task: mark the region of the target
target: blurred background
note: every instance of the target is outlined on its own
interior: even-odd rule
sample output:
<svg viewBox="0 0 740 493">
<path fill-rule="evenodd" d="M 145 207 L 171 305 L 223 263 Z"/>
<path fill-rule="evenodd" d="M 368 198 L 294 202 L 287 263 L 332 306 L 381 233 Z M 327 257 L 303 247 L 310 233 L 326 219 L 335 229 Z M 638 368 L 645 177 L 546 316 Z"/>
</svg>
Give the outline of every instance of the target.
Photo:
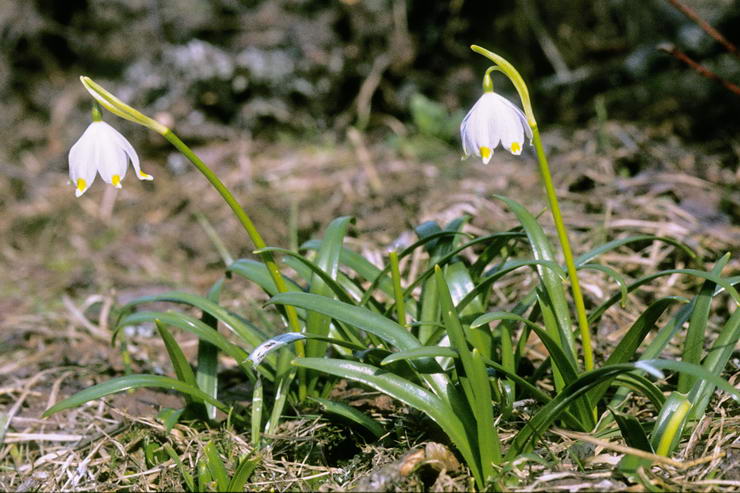
<svg viewBox="0 0 740 493">
<path fill-rule="evenodd" d="M 532 0 L 471 1 L 371 0 L 308 1 L 304 0 L 6 0 L 0 3 L 0 130 L 4 137 L 1 147 L 6 164 L 24 150 L 60 137 L 68 145 L 85 123 L 88 105 L 76 78 L 81 74 L 91 76 L 137 107 L 172 120 L 184 137 L 205 140 L 241 132 L 262 138 L 285 132 L 303 136 L 344 129 L 350 125 L 398 134 L 400 126 L 414 121 L 415 113 L 434 112 L 437 104 L 456 117 L 476 99 L 486 60 L 468 50 L 473 42 L 494 50 L 512 60 L 533 88 L 535 106 L 543 126 L 559 124 L 581 127 L 601 113 L 611 118 L 671 125 L 683 138 L 737 145 L 738 99 L 719 83 L 704 78 L 658 47 L 669 42 L 722 77 L 740 84 L 740 61 L 665 0 L 570 0 L 563 2 Z M 690 6 L 735 44 L 740 43 L 740 2 L 733 0 L 685 0 Z M 440 124 L 437 137 L 451 137 L 454 132 Z M 509 84 L 501 82 L 499 91 L 510 92 Z"/>
</svg>

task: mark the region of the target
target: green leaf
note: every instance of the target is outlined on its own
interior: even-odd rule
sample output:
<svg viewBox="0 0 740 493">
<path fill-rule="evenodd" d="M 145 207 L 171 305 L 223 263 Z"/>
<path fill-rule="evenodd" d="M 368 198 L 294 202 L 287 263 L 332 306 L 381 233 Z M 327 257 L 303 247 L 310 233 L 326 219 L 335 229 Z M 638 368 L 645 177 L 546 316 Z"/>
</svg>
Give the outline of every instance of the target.
<svg viewBox="0 0 740 493">
<path fill-rule="evenodd" d="M 618 271 L 607 266 L 599 264 L 585 264 L 577 267 L 577 270 L 583 270 L 587 269 L 600 271 L 606 274 L 613 279 L 618 285 L 621 295 L 621 299 L 620 303 L 622 307 L 626 307 L 628 293 L 625 279 Z"/>
<path fill-rule="evenodd" d="M 173 429 L 174 425 L 178 422 L 180 417 L 185 410 L 184 408 L 178 409 L 164 408 L 157 414 L 157 418 L 161 420 L 166 429 L 168 433 Z"/>
<path fill-rule="evenodd" d="M 158 302 L 168 302 L 186 304 L 200 309 L 208 313 L 220 321 L 236 335 L 246 343 L 256 346 L 262 342 L 266 337 L 261 331 L 244 320 L 215 303 L 206 298 L 188 293 L 174 291 L 158 295 L 142 297 L 132 301 L 125 305 L 122 310 L 125 313 L 132 307 L 140 304 Z"/>
<path fill-rule="evenodd" d="M 561 281 L 566 278 L 566 274 L 558 264 L 554 262 L 545 260 L 515 260 L 504 264 L 492 274 L 483 278 L 476 286 L 474 290 L 469 293 L 458 303 L 456 307 L 459 311 L 463 310 L 466 306 L 498 280 L 507 274 L 521 267 L 527 266 L 534 267 L 545 267 L 545 270 L 552 270 L 558 276 L 562 276 Z"/>
<path fill-rule="evenodd" d="M 156 319 L 171 327 L 176 327 L 191 333 L 215 346 L 220 350 L 240 363 L 246 360 L 248 353 L 230 342 L 224 336 L 196 318 L 186 314 L 177 312 L 157 312 L 144 311 L 132 313 L 126 316 L 119 321 L 115 331 L 117 332 L 126 326 L 137 325 L 144 323 L 154 323 Z M 273 374 L 269 373 L 270 378 Z"/>
<path fill-rule="evenodd" d="M 376 335 L 399 349 L 410 349 L 421 345 L 417 339 L 401 326 L 392 320 L 362 307 L 356 306 L 322 296 L 308 293 L 280 293 L 271 298 L 268 303 L 275 304 L 286 304 L 318 312 Z"/>
<path fill-rule="evenodd" d="M 658 411 L 664 404 L 665 398 L 660 388 L 653 383 L 644 376 L 638 373 L 634 372 L 629 374 L 624 374 L 616 377 L 612 385 L 619 387 L 619 390 L 626 388 L 639 392 L 648 398 Z M 621 400 L 617 400 L 616 403 L 621 403 Z"/>
<path fill-rule="evenodd" d="M 137 375 L 128 375 L 114 378 L 100 384 L 89 387 L 54 405 L 43 413 L 42 417 L 47 417 L 58 412 L 79 406 L 89 401 L 98 399 L 111 394 L 138 388 L 149 387 L 173 390 L 210 403 L 225 413 L 229 413 L 229 408 L 224 404 L 214 399 L 196 387 L 185 383 L 179 380 L 164 376 L 143 374 Z"/>
<path fill-rule="evenodd" d="M 413 281 L 405 290 L 405 296 L 408 297 L 417 286 L 433 275 L 434 271 L 434 265 L 444 266 L 449 262 L 455 259 L 460 252 L 481 243 L 495 239 L 504 239 L 506 240 L 525 237 L 525 234 L 520 232 L 501 232 L 477 238 L 451 250 L 450 252 L 436 259 L 430 259 L 429 263 L 432 266 L 428 268 Z M 555 269 L 562 271 L 559 266 L 553 262 Z M 407 248 L 404 252 L 409 251 Z M 398 259 L 402 258 L 401 254 Z"/>
<path fill-rule="evenodd" d="M 263 395 L 263 388 L 262 379 L 258 377 L 253 390 L 251 414 L 251 443 L 255 449 L 259 449 L 261 438 L 261 432 L 263 409 L 264 404 Z"/>
<path fill-rule="evenodd" d="M 217 400 L 218 386 L 218 347 L 203 339 L 199 339 L 197 358 L 198 364 L 196 370 L 196 378 L 197 386 L 213 398 Z M 206 297 L 214 303 L 219 303 L 220 295 L 224 282 L 224 277 L 213 284 Z M 203 323 L 211 327 L 213 331 L 218 332 L 218 320 L 207 312 L 203 312 L 201 319 Z M 216 416 L 216 408 L 209 404 L 205 404 L 205 413 L 208 419 L 214 420 Z"/>
<path fill-rule="evenodd" d="M 176 465 L 186 485 L 188 491 L 192 493 L 196 492 L 195 484 L 193 479 L 191 475 L 184 466 L 179 456 L 170 444 L 164 444 L 163 447 L 166 452 Z"/>
<path fill-rule="evenodd" d="M 738 293 L 727 280 L 712 273 L 693 269 L 669 269 L 648 275 L 641 278 L 627 286 L 628 292 L 631 292 L 655 279 L 675 274 L 684 274 L 710 280 L 723 288 L 733 297 L 736 302 L 740 303 L 740 296 Z M 598 321 L 605 311 L 621 299 L 621 292 L 611 297 L 600 305 L 589 314 L 589 323 L 593 324 L 594 322 Z"/>
<path fill-rule="evenodd" d="M 523 323 L 536 332 L 536 333 L 545 346 L 555 365 L 561 373 L 566 383 L 573 383 L 577 378 L 577 371 L 576 369 L 560 347 L 557 341 L 554 340 L 544 328 L 517 314 L 506 312 L 489 312 L 479 317 L 472 322 L 471 326 L 476 327 L 498 320 L 509 320 Z"/>
<path fill-rule="evenodd" d="M 206 457 L 209 471 L 210 471 L 212 477 L 216 480 L 218 492 L 225 492 L 229 491 L 229 481 L 228 474 L 215 446 L 212 442 L 208 442 L 204 448 L 204 453 Z"/>
<path fill-rule="evenodd" d="M 677 302 L 684 303 L 689 302 L 686 299 L 677 297 L 666 297 L 660 299 L 653 303 L 640 315 L 620 341 L 616 347 L 612 352 L 603 366 L 624 363 L 637 358 L 637 350 L 647 336 L 655 327 L 656 322 L 668 307 Z M 590 394 L 591 401 L 596 404 L 600 401 L 609 386 L 609 382 L 605 382 L 601 385 L 596 387 Z"/>
<path fill-rule="evenodd" d="M 210 471 L 208 467 L 207 461 L 199 461 L 197 465 L 198 491 L 203 492 L 210 491 L 211 487 L 212 477 Z"/>
<path fill-rule="evenodd" d="M 310 397 L 308 398 L 320 404 L 327 412 L 341 416 L 363 427 L 369 431 L 378 439 L 385 434 L 384 428 L 376 421 L 360 411 L 343 403 L 316 397 Z"/>
<path fill-rule="evenodd" d="M 445 270 L 444 275 L 453 303 L 456 304 L 475 288 L 469 273 L 465 265 L 461 262 L 455 262 L 447 266 Z M 491 359 L 492 349 L 492 337 L 490 331 L 483 329 L 473 329 L 468 332 L 468 338 L 471 342 L 481 353 L 484 358 Z M 484 310 L 483 305 L 479 299 L 475 299 L 459 312 L 459 316 L 463 317 L 467 315 L 476 315 L 480 313 Z"/>
<path fill-rule="evenodd" d="M 376 287 L 380 288 L 384 293 L 390 296 L 393 294 L 391 281 L 386 272 L 377 267 L 361 255 L 344 247 L 340 251 L 340 263 L 351 269 L 361 277 L 367 281 L 371 282 L 372 289 L 368 288 L 365 295 L 369 298 Z M 320 240 L 310 240 L 301 245 L 301 249 L 318 250 L 321 244 Z"/>
<path fill-rule="evenodd" d="M 507 460 L 513 460 L 520 455 L 528 452 L 532 449 L 534 440 L 538 439 L 550 426 L 555 420 L 559 419 L 565 410 L 574 402 L 596 386 L 617 376 L 635 369 L 635 364 L 628 364 L 615 365 L 600 368 L 583 373 L 578 379 L 566 387 L 554 398 L 537 412 L 515 436 L 511 443 L 506 456 Z"/>
<path fill-rule="evenodd" d="M 311 293 L 327 296 L 334 294 L 341 300 L 348 303 L 354 304 L 355 302 L 342 286 L 334 279 L 337 275 L 336 269 L 333 275 L 323 270 L 321 266 L 296 252 L 287 249 L 275 247 L 267 247 L 255 251 L 255 255 L 267 252 L 282 254 L 293 258 L 306 267 L 312 274 Z"/>
<path fill-rule="evenodd" d="M 710 314 L 711 303 L 716 284 L 710 280 L 706 280 L 696 298 L 686 334 L 682 356 L 682 361 L 698 365 L 701 361 L 706 336 L 705 332 Z M 678 387 L 677 390 L 682 393 L 688 393 L 697 379 L 687 374 L 683 373 L 679 377 Z M 719 276 L 722 270 L 731 257 L 728 253 L 718 260 L 711 273 Z"/>
<path fill-rule="evenodd" d="M 534 330 L 547 349 L 558 373 L 560 374 L 565 384 L 569 384 L 576 381 L 578 377 L 576 368 L 561 348 L 557 341 L 552 338 L 548 332 L 538 325 L 525 318 L 513 313 L 503 312 L 492 312 L 483 315 L 474 321 L 472 325 L 476 326 L 484 324 L 494 320 L 508 320 L 517 321 L 523 323 L 532 330 Z M 594 424 L 592 408 L 591 403 L 585 399 L 576 403 L 576 411 L 579 418 L 580 428 L 586 430 L 592 428 Z"/>
<path fill-rule="evenodd" d="M 702 367 L 694 364 L 690 364 L 682 361 L 677 361 L 658 359 L 646 360 L 637 362 L 635 366 L 642 370 L 649 371 L 652 369 L 667 369 L 680 372 L 688 373 L 701 380 L 703 379 L 716 386 L 721 390 L 731 395 L 736 401 L 740 400 L 740 390 L 734 387 L 724 379 Z"/>
<path fill-rule="evenodd" d="M 445 324 L 451 345 L 457 352 L 464 371 L 464 377 L 458 371 L 458 377 L 463 385 L 468 404 L 475 418 L 477 433 L 477 445 L 480 450 L 481 470 L 486 482 L 493 476 L 493 464 L 501 463 L 500 442 L 493 423 L 491 389 L 487 373 L 481 355 L 475 349 L 471 352 L 445 279 L 438 265 L 435 270 L 435 276 L 443 320 Z"/>
<path fill-rule="evenodd" d="M 255 283 L 259 286 L 267 293 L 272 296 L 278 292 L 273 280 L 266 266 L 261 262 L 249 259 L 238 259 L 228 266 L 227 272 L 232 272 L 245 278 L 246 279 Z M 283 276 L 287 290 L 290 291 L 303 291 L 291 278 Z"/>
<path fill-rule="evenodd" d="M 384 366 L 400 361 L 416 360 L 417 359 L 443 357 L 450 357 L 454 358 L 458 356 L 457 351 L 448 347 L 436 346 L 421 346 L 416 348 L 392 353 L 381 361 L 380 364 Z"/>
<path fill-rule="evenodd" d="M 351 305 L 332 299 L 308 293 L 282 293 L 273 297 L 268 303 L 293 305 L 304 309 L 317 311 L 330 317 L 375 335 L 399 349 L 404 350 L 411 349 L 421 346 L 420 342 L 404 328 L 392 320 L 365 308 Z M 458 396 L 451 387 L 449 380 L 441 371 L 439 365 L 433 360 L 421 360 L 414 363 L 415 368 L 440 397 L 444 397 L 446 401 L 454 400 Z"/>
<path fill-rule="evenodd" d="M 160 336 L 162 338 L 178 379 L 183 382 L 194 387 L 198 388 L 194 373 L 181 349 L 164 324 L 160 320 L 155 320 L 155 325 Z M 185 394 L 186 402 L 192 401 L 189 395 Z"/>
<path fill-rule="evenodd" d="M 463 424 L 448 404 L 430 392 L 411 382 L 373 366 L 349 361 L 326 358 L 298 358 L 293 361 L 293 365 L 327 373 L 358 382 L 388 395 L 407 405 L 424 412 L 445 431 L 468 463 L 475 477 L 480 480 L 481 476 L 477 458 L 471 446 Z"/>
<path fill-rule="evenodd" d="M 654 454 L 651 444 L 640 423 L 636 418 L 630 415 L 620 413 L 610 409 L 611 413 L 618 425 L 621 433 L 628 446 Z M 620 461 L 618 467 L 621 472 L 629 474 L 636 472 L 639 467 L 645 467 L 651 464 L 650 460 L 632 455 L 626 454 Z"/>
<path fill-rule="evenodd" d="M 740 310 L 735 309 L 732 315 L 720 332 L 718 337 L 706 357 L 702 366 L 708 371 L 714 375 L 719 377 L 733 353 L 735 347 L 740 337 Z M 706 408 L 712 395 L 714 388 L 713 384 L 703 379 L 699 379 L 694 386 L 689 394 L 689 398 L 693 404 L 689 419 L 694 419 L 698 420 L 703 415 Z"/>
<path fill-rule="evenodd" d="M 566 297 L 564 284 L 560 278 L 550 269 L 539 268 L 538 271 L 544 290 L 538 297 L 545 323 L 551 337 L 560 342 L 561 348 L 572 362 L 576 362 L 575 346 L 569 309 Z M 495 195 L 493 196 L 506 203 L 508 207 L 516 216 L 527 234 L 534 258 L 540 260 L 556 262 L 550 243 L 541 227 L 534 217 L 520 204 L 504 196 Z"/>
<path fill-rule="evenodd" d="M 673 245 L 682 250 L 694 260 L 698 256 L 686 244 L 671 238 L 652 235 L 637 235 L 635 236 L 614 240 L 599 246 L 577 257 L 574 262 L 578 266 L 584 265 L 591 260 L 603 254 L 622 246 L 637 242 L 652 241 L 659 241 Z"/>
<path fill-rule="evenodd" d="M 260 456 L 249 456 L 242 458 L 236 471 L 230 482 L 226 491 L 235 492 L 240 491 L 244 491 L 244 487 L 252 474 L 261 461 Z"/>
<path fill-rule="evenodd" d="M 657 455 L 669 457 L 679 442 L 687 419 L 691 404 L 686 395 L 678 392 L 673 392 L 667 399 L 657 418 L 653 432 L 652 440 L 651 444 Z"/>
</svg>

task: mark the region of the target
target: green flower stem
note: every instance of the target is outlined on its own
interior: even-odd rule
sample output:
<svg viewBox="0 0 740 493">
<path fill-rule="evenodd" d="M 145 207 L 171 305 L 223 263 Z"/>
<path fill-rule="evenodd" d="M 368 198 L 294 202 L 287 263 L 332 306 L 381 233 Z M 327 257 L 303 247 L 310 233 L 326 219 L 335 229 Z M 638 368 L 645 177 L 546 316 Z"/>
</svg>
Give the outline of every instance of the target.
<svg viewBox="0 0 740 493">
<path fill-rule="evenodd" d="M 252 241 L 256 250 L 263 249 L 267 246 L 248 215 L 229 190 L 212 170 L 175 134 L 168 129 L 162 133 L 163 137 L 192 162 L 220 194 L 232 210 Z M 265 252 L 260 254 L 273 280 L 278 291 L 282 293 L 287 292 L 286 285 L 271 252 Z M 301 328 L 294 306 L 286 305 L 285 309 L 289 325 L 293 331 L 299 332 Z M 299 357 L 304 357 L 304 349 L 303 345 L 300 341 L 296 343 L 296 351 Z"/>
<path fill-rule="evenodd" d="M 585 371 L 591 371 L 594 366 L 590 331 L 584 302 L 570 245 L 553 184 L 548 162 L 544 152 L 539 131 L 536 124 L 529 124 L 533 132 L 533 137 L 540 173 L 544 183 L 549 204 L 566 264 L 571 283 L 572 294 L 575 304 L 583 349 Z"/>
</svg>

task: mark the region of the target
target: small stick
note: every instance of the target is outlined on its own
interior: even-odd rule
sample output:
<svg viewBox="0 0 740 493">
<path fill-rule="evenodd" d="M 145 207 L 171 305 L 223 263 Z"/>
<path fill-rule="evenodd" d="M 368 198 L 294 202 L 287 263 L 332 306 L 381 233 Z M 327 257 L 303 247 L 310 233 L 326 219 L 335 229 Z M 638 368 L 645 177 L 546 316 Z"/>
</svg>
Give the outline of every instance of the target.
<svg viewBox="0 0 740 493">
<path fill-rule="evenodd" d="M 661 456 L 631 447 L 622 445 L 593 437 L 585 433 L 575 432 L 557 428 L 553 428 L 549 430 L 556 434 L 575 440 L 583 441 L 619 453 L 632 455 L 664 465 L 672 466 L 680 470 L 685 470 L 694 466 L 708 462 L 725 455 L 725 452 L 721 452 L 716 456 L 703 457 L 695 460 L 683 462 L 667 457 Z"/>
<path fill-rule="evenodd" d="M 728 40 L 720 33 L 715 29 L 692 9 L 678 0 L 666 0 L 687 17 L 694 22 L 708 34 L 725 47 L 728 51 L 736 56 L 740 56 L 736 46 Z"/>
<path fill-rule="evenodd" d="M 693 59 L 670 43 L 665 43 L 658 46 L 658 49 L 666 52 L 688 65 L 701 75 L 709 79 L 715 80 L 721 83 L 725 88 L 734 93 L 740 95 L 740 87 L 731 82 L 726 80 Z"/>
</svg>

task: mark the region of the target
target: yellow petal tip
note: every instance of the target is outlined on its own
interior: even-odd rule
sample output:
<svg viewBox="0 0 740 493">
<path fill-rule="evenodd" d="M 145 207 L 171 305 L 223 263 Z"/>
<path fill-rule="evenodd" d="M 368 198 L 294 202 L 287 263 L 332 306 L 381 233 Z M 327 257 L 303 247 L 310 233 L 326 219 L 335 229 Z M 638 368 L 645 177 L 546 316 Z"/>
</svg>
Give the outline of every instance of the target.
<svg viewBox="0 0 740 493">
<path fill-rule="evenodd" d="M 480 154 L 485 165 L 489 162 L 491 158 L 493 153 L 492 149 L 488 147 L 483 146 L 479 148 Z"/>
<path fill-rule="evenodd" d="M 80 197 L 85 191 L 87 187 L 86 182 L 83 178 L 78 178 L 75 193 L 76 197 Z"/>
<path fill-rule="evenodd" d="M 517 142 L 513 142 L 510 150 L 513 154 L 517 154 L 521 153 L 522 149 L 521 144 Z"/>
<path fill-rule="evenodd" d="M 112 178 L 111 182 L 113 186 L 117 188 L 121 188 L 121 179 L 120 175 L 113 175 Z"/>
</svg>

